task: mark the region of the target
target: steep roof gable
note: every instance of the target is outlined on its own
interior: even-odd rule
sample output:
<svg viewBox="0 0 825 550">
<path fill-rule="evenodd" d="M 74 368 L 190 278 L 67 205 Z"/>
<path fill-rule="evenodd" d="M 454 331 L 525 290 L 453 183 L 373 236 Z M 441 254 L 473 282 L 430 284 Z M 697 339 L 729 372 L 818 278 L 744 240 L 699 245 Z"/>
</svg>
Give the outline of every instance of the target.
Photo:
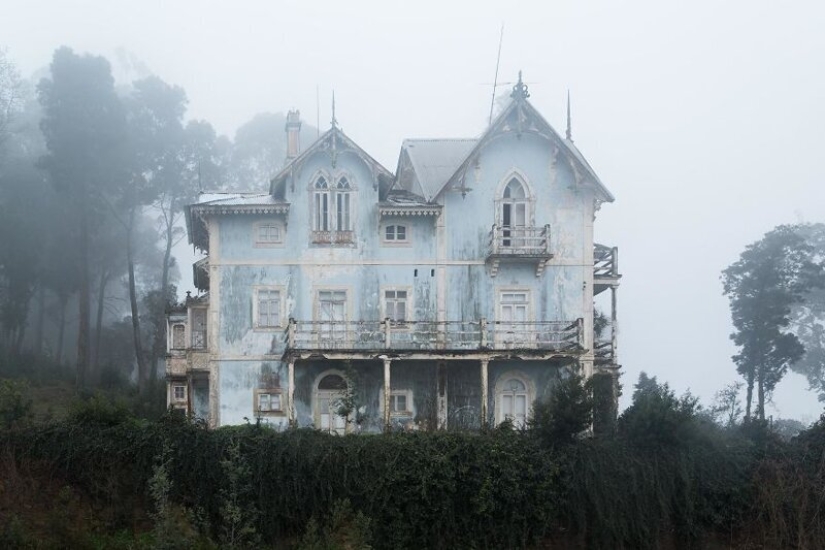
<svg viewBox="0 0 825 550">
<path fill-rule="evenodd" d="M 525 133 L 535 133 L 558 145 L 560 152 L 568 157 L 578 183 L 592 186 L 600 200 L 611 202 L 615 199 L 604 185 L 572 141 L 561 137 L 527 99 L 529 95 L 527 88 L 522 82 L 519 73 L 519 81 L 514 87 L 510 103 L 495 119 L 481 136 L 450 177 L 443 183 L 433 197 L 439 196 L 444 190 L 459 184 L 463 184 L 463 178 L 468 166 L 476 156 L 495 136 L 509 132 L 515 132 L 519 135 Z"/>
<path fill-rule="evenodd" d="M 406 139 L 402 144 L 402 151 L 398 171 L 398 183 L 401 188 L 424 197 L 427 202 L 431 201 L 455 172 L 467 155 L 477 143 L 476 139 L 459 139 Z"/>
<path fill-rule="evenodd" d="M 337 125 L 333 124 L 331 128 L 317 139 L 314 143 L 301 154 L 290 162 L 276 175 L 270 181 L 270 194 L 274 197 L 283 198 L 286 182 L 293 180 L 305 162 L 315 154 L 319 152 L 323 152 L 330 156 L 333 167 L 336 163 L 338 155 L 344 152 L 353 152 L 370 168 L 379 186 L 384 193 L 389 189 L 394 178 L 393 174 L 348 137 L 344 133 Z"/>
</svg>

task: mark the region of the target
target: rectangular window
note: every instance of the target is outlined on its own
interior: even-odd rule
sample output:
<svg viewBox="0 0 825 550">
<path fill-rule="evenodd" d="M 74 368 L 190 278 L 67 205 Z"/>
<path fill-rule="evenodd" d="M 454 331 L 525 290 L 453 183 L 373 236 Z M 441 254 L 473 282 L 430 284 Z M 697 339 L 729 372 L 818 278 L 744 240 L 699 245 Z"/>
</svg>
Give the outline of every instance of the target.
<svg viewBox="0 0 825 550">
<path fill-rule="evenodd" d="M 261 244 L 276 244 L 282 242 L 281 226 L 275 224 L 267 223 L 258 225 L 257 228 L 256 243 Z"/>
<path fill-rule="evenodd" d="M 185 326 L 182 324 L 176 324 L 173 326 L 172 345 L 172 349 L 185 349 Z"/>
<path fill-rule="evenodd" d="M 387 290 L 384 292 L 385 304 L 385 318 L 389 318 L 394 324 L 404 324 L 408 320 L 407 313 L 407 300 L 408 294 L 406 290 Z"/>
<path fill-rule="evenodd" d="M 407 242 L 407 229 L 405 225 L 388 225 L 385 227 L 384 240 L 390 242 Z"/>
<path fill-rule="evenodd" d="M 191 311 L 191 345 L 193 349 L 206 349 L 207 345 L 207 310 L 203 308 L 193 308 Z"/>
<path fill-rule="evenodd" d="M 257 292 L 257 327 L 277 327 L 281 326 L 280 302 L 280 291 L 276 290 L 259 289 Z"/>
<path fill-rule="evenodd" d="M 283 394 L 280 388 L 255 389 L 255 410 L 257 414 L 273 414 L 277 415 L 284 412 Z"/>
<path fill-rule="evenodd" d="M 496 328 L 498 344 L 526 344 L 534 332 L 533 327 L 528 323 L 530 314 L 529 291 L 502 291 L 499 295 L 499 323 Z"/>
<path fill-rule="evenodd" d="M 181 401 L 185 400 L 186 396 L 186 386 L 177 384 L 172 386 L 173 392 L 173 397 L 175 401 Z"/>
<path fill-rule="evenodd" d="M 396 413 L 400 413 L 407 412 L 407 397 L 405 393 L 401 394 L 391 394 L 391 412 Z"/>
</svg>

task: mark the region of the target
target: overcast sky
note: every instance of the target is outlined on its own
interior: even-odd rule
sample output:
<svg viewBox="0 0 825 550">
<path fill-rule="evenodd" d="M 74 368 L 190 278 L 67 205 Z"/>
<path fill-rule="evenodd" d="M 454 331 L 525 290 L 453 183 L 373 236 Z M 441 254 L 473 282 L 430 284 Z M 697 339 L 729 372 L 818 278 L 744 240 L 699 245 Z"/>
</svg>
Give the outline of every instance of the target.
<svg viewBox="0 0 825 550">
<path fill-rule="evenodd" d="M 598 241 L 620 247 L 622 285 L 619 291 L 620 351 L 626 404 L 640 370 L 668 381 L 679 393 L 689 388 L 707 403 L 717 389 L 736 379 L 728 304 L 721 294 L 720 271 L 736 259 L 744 247 L 781 223 L 825 221 L 821 163 L 825 122 L 825 31 L 825 3 L 760 1 L 626 2 L 412 2 L 132 1 L 3 0 L 0 44 L 26 75 L 48 64 L 54 49 L 62 45 L 112 58 L 121 47 L 165 80 L 183 86 L 190 100 L 190 117 L 206 119 L 228 136 L 256 113 L 298 108 L 311 124 L 316 123 L 316 89 L 320 90 L 320 127 L 329 125 L 331 89 L 335 90 L 338 120 L 345 132 L 393 172 L 403 137 L 474 137 L 484 129 L 489 111 L 500 29 L 505 24 L 499 81 L 512 82 L 522 68 L 535 105 L 556 128 L 563 131 L 566 89 L 572 92 L 574 141 L 618 200 L 599 211 L 596 227 Z M 779 385 L 770 414 L 814 420 L 822 409 L 800 376 L 791 375 Z"/>
</svg>

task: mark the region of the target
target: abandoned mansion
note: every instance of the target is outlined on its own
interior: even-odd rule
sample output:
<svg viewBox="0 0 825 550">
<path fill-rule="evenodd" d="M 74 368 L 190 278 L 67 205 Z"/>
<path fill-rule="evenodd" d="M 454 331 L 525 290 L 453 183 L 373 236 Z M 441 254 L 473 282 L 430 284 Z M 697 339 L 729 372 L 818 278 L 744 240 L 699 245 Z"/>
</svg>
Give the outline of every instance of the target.
<svg viewBox="0 0 825 550">
<path fill-rule="evenodd" d="M 585 377 L 604 372 L 616 378 L 616 294 L 620 279 L 617 248 L 594 243 L 594 219 L 600 205 L 614 199 L 571 140 L 569 120 L 565 137 L 556 132 L 530 103 L 527 88 L 519 78 L 507 106 L 479 137 L 468 139 L 410 139 L 403 141 L 395 173 L 382 166 L 340 129 L 333 114 L 332 126 L 304 151 L 299 151 L 301 122 L 297 110 L 287 116 L 287 158 L 284 168 L 271 179 L 268 193 L 204 193 L 186 210 L 189 241 L 206 255 L 193 266 L 197 294 L 168 312 L 167 402 L 218 427 L 258 420 L 272 425 L 310 427 L 336 433 L 381 431 L 387 429 L 477 428 L 507 421 L 524 426 L 534 402 L 547 397 L 558 380 L 577 368 Z"/>
</svg>

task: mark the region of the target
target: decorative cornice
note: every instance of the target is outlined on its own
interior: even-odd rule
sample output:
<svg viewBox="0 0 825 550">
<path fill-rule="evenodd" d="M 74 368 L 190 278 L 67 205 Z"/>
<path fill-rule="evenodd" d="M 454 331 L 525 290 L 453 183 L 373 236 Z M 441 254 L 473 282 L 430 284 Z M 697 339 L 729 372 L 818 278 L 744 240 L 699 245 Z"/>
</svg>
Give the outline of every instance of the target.
<svg viewBox="0 0 825 550">
<path fill-rule="evenodd" d="M 279 203 L 281 204 L 261 205 L 206 205 L 193 205 L 191 208 L 193 213 L 200 215 L 209 214 L 223 215 L 240 214 L 289 214 L 290 203 Z"/>
<path fill-rule="evenodd" d="M 389 216 L 438 216 L 442 209 L 440 205 L 418 205 L 414 206 L 392 205 L 379 205 L 379 212 L 382 217 Z"/>
</svg>

